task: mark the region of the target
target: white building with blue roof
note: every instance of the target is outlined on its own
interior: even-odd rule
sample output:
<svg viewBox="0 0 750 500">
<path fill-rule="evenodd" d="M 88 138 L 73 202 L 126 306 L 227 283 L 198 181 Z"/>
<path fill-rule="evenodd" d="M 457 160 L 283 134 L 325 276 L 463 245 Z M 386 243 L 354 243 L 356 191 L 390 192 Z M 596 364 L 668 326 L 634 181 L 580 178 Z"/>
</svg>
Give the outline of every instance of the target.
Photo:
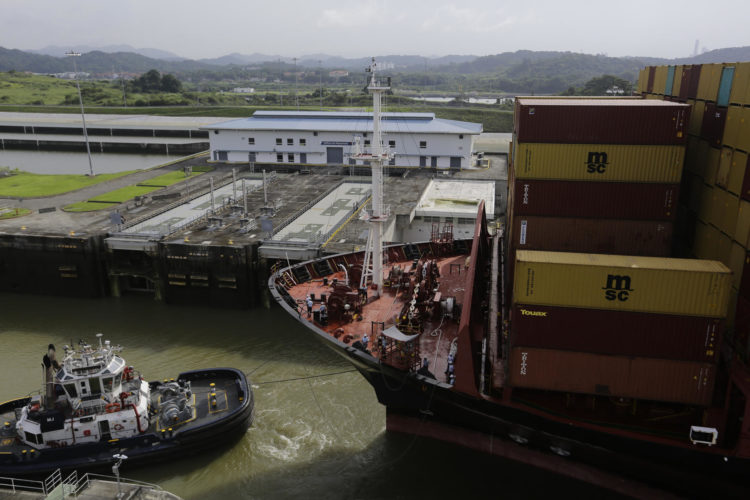
<svg viewBox="0 0 750 500">
<path fill-rule="evenodd" d="M 211 159 L 218 162 L 246 163 L 334 164 L 362 164 L 361 160 L 352 159 L 357 141 L 364 148 L 369 148 L 373 127 L 372 112 L 256 111 L 251 117 L 233 120 L 202 127 L 209 131 Z M 380 118 L 384 145 L 394 153 L 391 165 L 407 167 L 429 167 L 443 169 L 460 169 L 470 165 L 473 141 L 482 131 L 482 124 L 436 118 L 434 113 L 383 113 Z"/>
</svg>

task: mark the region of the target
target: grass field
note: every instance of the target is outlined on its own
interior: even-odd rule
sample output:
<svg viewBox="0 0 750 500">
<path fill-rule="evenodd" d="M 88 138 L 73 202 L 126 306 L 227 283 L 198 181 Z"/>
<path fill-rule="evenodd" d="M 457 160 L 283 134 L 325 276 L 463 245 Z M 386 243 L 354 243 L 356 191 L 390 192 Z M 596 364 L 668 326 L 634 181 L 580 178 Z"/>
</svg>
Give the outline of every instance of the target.
<svg viewBox="0 0 750 500">
<path fill-rule="evenodd" d="M 7 177 L 0 177 L 0 196 L 27 198 L 49 196 L 65 193 L 113 179 L 132 173 L 134 171 L 130 171 L 108 174 L 100 174 L 93 177 L 81 175 L 63 175 L 37 174 L 19 171 Z"/>
<path fill-rule="evenodd" d="M 31 213 L 31 209 L 21 208 L 4 208 L 0 210 L 0 220 L 9 219 L 26 215 Z"/>
</svg>

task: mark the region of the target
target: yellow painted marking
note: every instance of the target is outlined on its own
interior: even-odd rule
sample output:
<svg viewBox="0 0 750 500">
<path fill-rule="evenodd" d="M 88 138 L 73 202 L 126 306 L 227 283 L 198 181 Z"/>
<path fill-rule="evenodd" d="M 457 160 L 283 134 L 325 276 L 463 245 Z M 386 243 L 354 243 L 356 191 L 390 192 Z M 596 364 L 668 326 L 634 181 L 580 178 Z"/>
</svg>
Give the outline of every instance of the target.
<svg viewBox="0 0 750 500">
<path fill-rule="evenodd" d="M 0 445 L 5 446 L 9 446 L 13 444 L 14 440 L 14 438 L 7 438 L 0 441 Z"/>
<path fill-rule="evenodd" d="M 108 442 L 113 443 L 118 442 L 119 440 L 119 438 L 115 438 L 117 439 L 112 439 L 108 440 Z"/>
<path fill-rule="evenodd" d="M 220 391 L 220 394 L 216 395 L 217 406 L 221 406 L 219 403 L 219 399 L 223 397 L 224 402 L 223 409 L 216 409 L 212 408 L 211 399 L 210 395 L 207 396 L 209 405 L 209 413 L 219 413 L 228 410 L 228 403 L 227 398 L 226 391 Z"/>
</svg>

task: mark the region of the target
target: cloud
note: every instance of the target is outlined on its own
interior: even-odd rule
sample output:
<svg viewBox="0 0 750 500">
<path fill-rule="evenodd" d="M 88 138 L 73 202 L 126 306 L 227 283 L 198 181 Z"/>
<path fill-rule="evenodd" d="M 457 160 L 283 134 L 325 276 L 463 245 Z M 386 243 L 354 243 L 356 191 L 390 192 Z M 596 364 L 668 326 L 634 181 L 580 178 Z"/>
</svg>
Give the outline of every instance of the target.
<svg viewBox="0 0 750 500">
<path fill-rule="evenodd" d="M 356 28 L 370 26 L 377 23 L 378 19 L 385 20 L 386 7 L 383 3 L 376 0 L 370 0 L 361 5 L 354 6 L 350 5 L 338 8 L 332 8 L 324 9 L 317 20 L 317 26 L 321 28 Z"/>
<path fill-rule="evenodd" d="M 508 15 L 504 9 L 493 9 L 489 10 L 466 7 L 458 7 L 451 4 L 441 6 L 433 10 L 431 14 L 421 22 L 421 28 L 425 31 L 440 31 L 448 33 L 462 32 L 479 33 L 487 33 L 494 32 L 519 23 L 519 17 L 514 15 Z"/>
</svg>

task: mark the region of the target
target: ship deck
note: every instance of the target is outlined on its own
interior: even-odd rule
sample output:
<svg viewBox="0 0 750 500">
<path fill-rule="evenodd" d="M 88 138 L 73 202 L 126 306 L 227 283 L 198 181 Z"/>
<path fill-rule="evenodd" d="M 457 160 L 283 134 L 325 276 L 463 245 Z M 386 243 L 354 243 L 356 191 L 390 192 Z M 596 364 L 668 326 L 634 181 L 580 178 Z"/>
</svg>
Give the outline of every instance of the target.
<svg viewBox="0 0 750 500">
<path fill-rule="evenodd" d="M 407 287 L 386 285 L 378 298 L 370 287 L 367 291 L 366 302 L 360 295 L 361 313 L 344 314 L 340 319 L 332 318 L 324 323 L 320 317 L 321 306 L 332 293 L 336 283 L 344 283 L 348 277 L 342 270 L 322 277 L 291 286 L 287 291 L 296 303 L 299 315 L 329 335 L 347 344 L 354 344 L 359 340 L 374 358 L 382 358 L 383 351 L 379 342 L 379 332 L 397 324 L 399 316 L 412 299 Z M 419 322 L 421 333 L 418 338 L 419 364 L 428 359 L 428 370 L 439 380 L 448 381 L 448 356 L 458 337 L 458 321 L 461 314 L 445 314 L 440 303 L 441 298 L 452 297 L 459 310 L 464 301 L 467 277 L 467 256 L 462 254 L 434 258 L 439 274 L 437 292 L 426 307 Z M 418 265 L 414 259 L 398 259 L 389 261 L 384 267 L 384 275 L 388 276 L 393 268 L 399 268 L 407 275 L 413 278 L 419 270 L 414 268 Z M 312 311 L 308 313 L 306 302 L 308 295 L 313 299 Z M 366 346 L 364 340 L 365 334 L 369 337 Z M 356 291 L 358 286 L 352 284 L 351 289 Z M 407 334 L 416 332 L 402 332 Z"/>
</svg>

